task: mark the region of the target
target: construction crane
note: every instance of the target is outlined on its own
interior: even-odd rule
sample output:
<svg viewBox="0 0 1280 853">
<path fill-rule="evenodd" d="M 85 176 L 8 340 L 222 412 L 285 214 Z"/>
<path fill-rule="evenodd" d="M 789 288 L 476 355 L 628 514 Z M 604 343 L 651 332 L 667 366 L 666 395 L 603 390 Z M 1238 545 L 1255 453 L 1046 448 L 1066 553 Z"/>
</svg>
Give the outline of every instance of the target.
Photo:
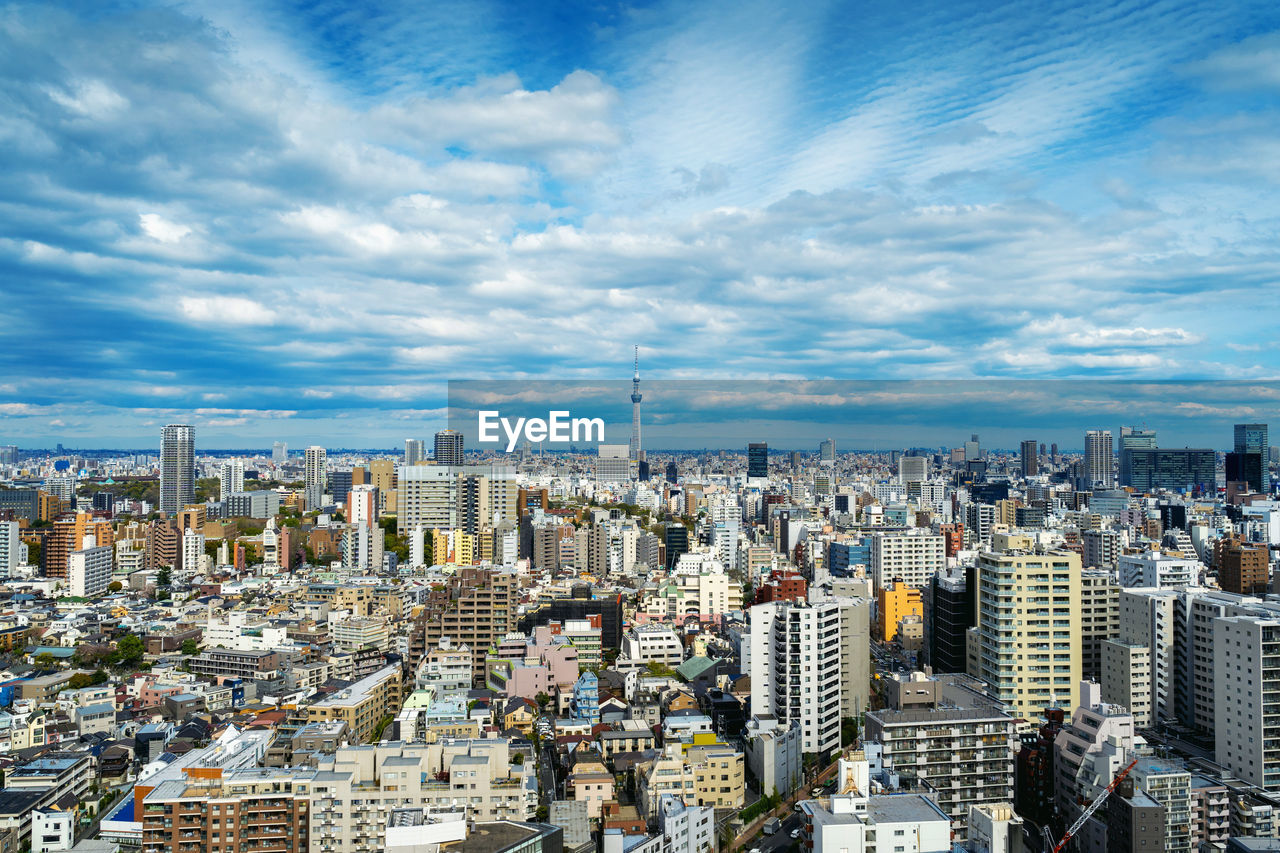
<svg viewBox="0 0 1280 853">
<path fill-rule="evenodd" d="M 1094 799 L 1081 815 L 1064 834 L 1056 846 L 1052 849 L 1052 853 L 1061 853 L 1070 840 L 1127 776 L 1134 766 L 1138 763 L 1136 759 L 1119 772 L 1102 793 Z"/>
</svg>

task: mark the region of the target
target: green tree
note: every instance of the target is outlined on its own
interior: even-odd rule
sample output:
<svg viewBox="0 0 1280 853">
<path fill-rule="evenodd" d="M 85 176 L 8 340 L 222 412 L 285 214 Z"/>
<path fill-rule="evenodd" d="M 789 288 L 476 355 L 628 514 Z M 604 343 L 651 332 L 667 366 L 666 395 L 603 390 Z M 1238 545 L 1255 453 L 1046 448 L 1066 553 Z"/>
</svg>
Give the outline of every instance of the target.
<svg viewBox="0 0 1280 853">
<path fill-rule="evenodd" d="M 145 648 L 141 639 L 133 634 L 126 634 L 117 645 L 117 650 L 119 654 L 121 663 L 127 666 L 131 666 L 141 661 L 145 653 Z"/>
<path fill-rule="evenodd" d="M 42 669 L 52 668 L 57 665 L 57 660 L 51 652 L 41 652 L 35 656 L 34 662 L 36 666 Z"/>
<path fill-rule="evenodd" d="M 194 638 L 189 638 L 184 640 L 181 646 L 181 653 L 185 656 L 191 656 L 199 654 L 199 645 Z"/>
<path fill-rule="evenodd" d="M 123 584 L 119 581 L 114 581 L 109 584 L 108 590 L 112 592 L 117 592 L 123 589 Z"/>
<path fill-rule="evenodd" d="M 172 572 L 170 567 L 166 566 L 162 566 L 157 573 L 157 587 L 163 589 L 170 587 L 172 582 Z"/>
</svg>

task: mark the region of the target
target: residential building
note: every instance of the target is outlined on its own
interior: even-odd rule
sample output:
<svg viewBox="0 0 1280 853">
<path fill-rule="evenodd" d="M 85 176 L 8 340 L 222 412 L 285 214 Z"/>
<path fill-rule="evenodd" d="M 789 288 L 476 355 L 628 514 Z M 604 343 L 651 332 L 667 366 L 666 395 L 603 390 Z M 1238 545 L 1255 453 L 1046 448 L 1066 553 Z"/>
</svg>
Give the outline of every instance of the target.
<svg viewBox="0 0 1280 853">
<path fill-rule="evenodd" d="M 1274 793 L 1280 792 L 1280 713 L 1280 611 L 1244 615 L 1224 616 L 1213 620 L 1212 668 L 1215 674 L 1213 694 L 1215 753 L 1217 763 L 1239 778 Z"/>
<path fill-rule="evenodd" d="M 931 706 L 871 711 L 865 715 L 865 740 L 882 744 L 884 763 L 901 776 L 927 784 L 942 811 L 948 814 L 959 841 L 965 837 L 970 806 L 1011 802 L 1014 795 L 1014 755 L 1017 742 L 1013 717 L 1002 711 L 993 703 L 975 703 L 975 707 L 950 707 L 936 703 Z"/>
<path fill-rule="evenodd" d="M 1084 465 L 1087 490 L 1095 487 L 1112 488 L 1115 484 L 1113 463 L 1114 455 L 1111 431 L 1102 430 L 1088 430 L 1085 436 L 1085 450 Z"/>
<path fill-rule="evenodd" d="M 189 425 L 172 424 L 163 427 L 160 458 L 160 500 L 159 511 L 166 516 L 176 515 L 182 508 L 195 501 L 194 428 Z"/>
<path fill-rule="evenodd" d="M 768 795 L 775 791 L 782 793 L 795 790 L 802 780 L 803 756 L 803 730 L 799 719 L 784 725 L 771 715 L 753 714 L 747 725 L 744 736 L 746 762 L 764 794 Z"/>
<path fill-rule="evenodd" d="M 219 498 L 225 501 L 230 494 L 244 491 L 245 472 L 243 461 L 239 459 L 231 459 L 219 465 Z"/>
<path fill-rule="evenodd" d="M 464 464 L 464 437 L 462 433 L 451 429 L 445 429 L 436 433 L 434 437 L 433 460 L 436 465 L 460 466 Z M 406 465 L 412 464 L 406 460 Z"/>
<path fill-rule="evenodd" d="M 323 505 L 327 481 L 327 454 L 325 448 L 313 445 L 307 448 L 305 452 L 304 485 L 304 497 L 305 505 L 308 510 L 317 510 Z"/>
<path fill-rule="evenodd" d="M 1081 678 L 1098 682 L 1102 677 L 1102 643 L 1117 636 L 1119 632 L 1118 598 L 1120 590 L 1109 571 L 1098 569 L 1086 569 L 1081 572 L 1080 642 L 1081 652 Z"/>
<path fill-rule="evenodd" d="M 95 546 L 95 537 L 89 536 L 84 539 L 84 547 L 68 555 L 68 586 L 71 597 L 94 598 L 106 593 L 112 580 L 112 567 L 114 548 L 110 544 Z"/>
<path fill-rule="evenodd" d="M 988 684 L 991 691 L 1018 715 L 1034 720 L 1045 707 L 1076 707 L 1081 669 L 1081 571 L 1079 554 L 1057 551 L 1043 554 L 1027 553 L 979 553 L 976 564 L 978 584 L 978 625 L 970 631 L 976 644 L 975 676 Z"/>
<path fill-rule="evenodd" d="M 370 675 L 315 702 L 305 709 L 308 722 L 335 720 L 346 722 L 354 739 L 362 743 L 368 742 L 383 719 L 392 717 L 401 707 L 401 668 L 398 662 L 387 666 Z"/>
<path fill-rule="evenodd" d="M 929 584 L 934 576 L 947 567 L 944 536 L 928 533 L 878 533 L 871 537 L 871 569 L 876 588 L 882 588 L 890 583 L 900 581 L 907 586 L 919 589 Z"/>
</svg>

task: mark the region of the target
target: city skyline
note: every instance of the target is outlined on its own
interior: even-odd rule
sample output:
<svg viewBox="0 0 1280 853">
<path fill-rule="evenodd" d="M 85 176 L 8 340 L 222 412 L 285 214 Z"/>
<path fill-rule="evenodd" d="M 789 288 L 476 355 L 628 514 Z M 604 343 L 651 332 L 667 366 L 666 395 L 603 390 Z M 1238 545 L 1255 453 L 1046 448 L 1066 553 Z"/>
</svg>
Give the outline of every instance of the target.
<svg viewBox="0 0 1280 853">
<path fill-rule="evenodd" d="M 166 422 L 188 419 L 210 437 L 236 430 L 297 442 L 360 434 L 441 417 L 447 378 L 624 377 L 638 341 L 648 377 L 986 377 L 1269 378 L 1280 368 L 1266 318 L 1277 313 L 1272 101 L 1280 8 L 1259 3 L 1142 5 L 1121 16 L 1107 3 L 1070 6 L 950 4 L 909 16 L 848 6 L 648 7 L 453 9 L 443 4 L 328 17 L 276 5 L 188 3 L 13 6 L 0 31 L 7 54 L 5 111 L 14 118 L 1 246 L 8 323 L 0 356 L 0 431 L 19 444 L 45 435 L 136 444 Z"/>
</svg>

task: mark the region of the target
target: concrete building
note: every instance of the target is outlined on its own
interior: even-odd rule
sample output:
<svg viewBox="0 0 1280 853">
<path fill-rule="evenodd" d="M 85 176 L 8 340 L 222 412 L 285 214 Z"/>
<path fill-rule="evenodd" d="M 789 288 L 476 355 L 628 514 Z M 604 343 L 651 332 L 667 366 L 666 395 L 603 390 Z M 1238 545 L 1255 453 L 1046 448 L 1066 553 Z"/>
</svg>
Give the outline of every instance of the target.
<svg viewBox="0 0 1280 853">
<path fill-rule="evenodd" d="M 1104 641 L 1102 645 L 1102 665 L 1101 698 L 1103 702 L 1127 708 L 1132 715 L 1136 728 L 1147 728 L 1153 726 L 1154 718 L 1151 651 L 1148 646 L 1117 639 Z"/>
<path fill-rule="evenodd" d="M 309 723 L 327 720 L 338 720 L 346 723 L 355 739 L 363 743 L 371 738 L 380 721 L 395 714 L 401 706 L 401 666 L 397 663 L 385 667 L 339 691 L 329 695 L 306 707 L 306 716 Z"/>
<path fill-rule="evenodd" d="M 1086 569 L 1081 572 L 1081 616 L 1080 621 L 1081 635 L 1081 678 L 1098 682 L 1102 676 L 1102 643 L 1117 636 L 1119 632 L 1118 598 L 1120 589 L 1108 571 L 1099 569 Z"/>
<path fill-rule="evenodd" d="M 1280 612 L 1265 614 L 1229 616 L 1215 619 L 1213 637 L 1213 668 L 1216 675 L 1213 701 L 1216 762 L 1239 778 L 1272 792 L 1280 792 L 1280 696 Z"/>
<path fill-rule="evenodd" d="M 70 596 L 82 598 L 95 598 L 106 593 L 112 580 L 112 566 L 114 549 L 111 545 L 95 546 L 93 537 L 86 537 L 83 548 L 72 552 L 68 557 L 68 583 Z"/>
<path fill-rule="evenodd" d="M 783 793 L 796 789 L 801 782 L 803 749 L 802 728 L 798 720 L 784 725 L 771 715 L 752 715 L 744 734 L 746 762 L 764 794 L 768 795 L 775 791 Z"/>
<path fill-rule="evenodd" d="M 871 566 L 873 578 L 877 589 L 899 580 L 907 586 L 919 589 L 929 584 L 932 578 L 946 568 L 945 540 L 942 536 L 929 533 L 879 533 L 871 536 Z"/>
<path fill-rule="evenodd" d="M 1197 585 L 1200 570 L 1204 567 L 1196 560 L 1188 559 L 1177 553 L 1161 551 L 1149 551 L 1138 554 L 1121 554 L 1117 561 L 1121 586 L 1170 589 Z"/>
<path fill-rule="evenodd" d="M 884 762 L 901 776 L 927 783 L 942 811 L 948 815 L 959 839 L 964 839 L 970 806 L 1012 802 L 1014 792 L 1014 756 L 1016 739 L 1014 718 L 991 704 L 975 707 L 949 707 L 935 704 L 931 707 L 913 707 L 902 710 L 887 709 L 868 712 L 865 717 L 865 740 L 882 744 Z"/>
<path fill-rule="evenodd" d="M 1081 607 L 1081 579 L 1080 556 L 1071 552 L 983 554 L 977 557 L 978 595 L 978 625 L 970 631 L 976 644 L 973 675 L 988 684 L 990 691 L 1020 716 L 1035 720 L 1045 707 L 1076 707 L 1081 669 L 1080 631 Z"/>
<path fill-rule="evenodd" d="M 194 428 L 189 425 L 170 424 L 162 428 L 162 436 L 160 458 L 160 500 L 159 511 L 166 516 L 176 515 L 183 507 L 194 502 L 194 480 L 195 476 L 194 459 Z"/>
<path fill-rule="evenodd" d="M 327 474 L 327 456 L 325 448 L 318 446 L 309 446 L 305 452 L 304 485 L 304 498 L 306 509 L 311 510 L 319 509 L 323 505 L 325 492 L 328 483 Z"/>
<path fill-rule="evenodd" d="M 749 631 L 744 640 L 743 666 L 751 675 L 753 696 L 758 698 L 757 714 L 770 714 L 783 724 L 800 721 L 805 752 L 823 753 L 840 747 L 840 717 L 857 715 L 865 705 L 865 691 L 858 690 L 869 677 L 856 671 L 857 666 L 867 666 L 870 648 L 864 632 L 867 601 L 858 599 L 833 599 L 813 602 L 778 602 L 756 605 L 748 610 Z"/>
</svg>

